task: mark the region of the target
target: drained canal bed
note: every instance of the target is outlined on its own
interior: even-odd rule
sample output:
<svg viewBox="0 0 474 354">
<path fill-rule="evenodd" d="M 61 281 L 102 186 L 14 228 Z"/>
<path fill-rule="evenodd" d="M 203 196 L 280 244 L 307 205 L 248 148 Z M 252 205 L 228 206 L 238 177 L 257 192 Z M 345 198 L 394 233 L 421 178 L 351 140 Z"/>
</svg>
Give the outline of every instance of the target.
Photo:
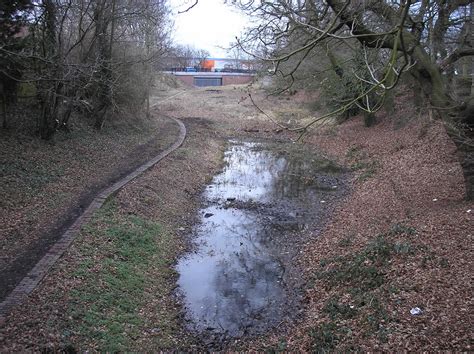
<svg viewBox="0 0 474 354">
<path fill-rule="evenodd" d="M 326 216 L 344 189 L 344 175 L 339 167 L 330 161 L 307 152 L 301 147 L 286 143 L 256 143 L 231 141 L 225 155 L 225 166 L 222 172 L 215 176 L 204 192 L 204 205 L 200 212 L 200 221 L 193 231 L 194 252 L 183 256 L 177 264 L 179 290 L 186 312 L 185 318 L 191 329 L 200 333 L 205 337 L 210 335 L 222 339 L 260 333 L 297 315 L 302 294 L 300 272 L 294 262 L 307 238 L 316 236 Z"/>
</svg>

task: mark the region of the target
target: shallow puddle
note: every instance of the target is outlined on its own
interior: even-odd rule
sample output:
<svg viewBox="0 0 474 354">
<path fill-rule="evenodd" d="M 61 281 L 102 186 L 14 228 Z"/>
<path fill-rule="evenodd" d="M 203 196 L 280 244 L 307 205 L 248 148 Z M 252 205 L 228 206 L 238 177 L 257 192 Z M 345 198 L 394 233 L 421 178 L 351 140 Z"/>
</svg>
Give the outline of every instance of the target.
<svg viewBox="0 0 474 354">
<path fill-rule="evenodd" d="M 179 290 L 182 295 L 190 327 L 200 332 L 211 332 L 227 337 L 235 337 L 250 333 L 257 333 L 277 325 L 285 318 L 289 317 L 295 305 L 295 288 L 289 285 L 289 271 L 290 261 L 298 252 L 302 233 L 316 229 L 321 222 L 324 212 L 337 197 L 343 185 L 338 167 L 327 160 L 303 153 L 290 145 L 241 142 L 232 141 L 225 155 L 225 168 L 213 180 L 204 193 L 205 206 L 200 212 L 200 222 L 194 230 L 195 252 L 184 256 L 177 265 Z"/>
</svg>

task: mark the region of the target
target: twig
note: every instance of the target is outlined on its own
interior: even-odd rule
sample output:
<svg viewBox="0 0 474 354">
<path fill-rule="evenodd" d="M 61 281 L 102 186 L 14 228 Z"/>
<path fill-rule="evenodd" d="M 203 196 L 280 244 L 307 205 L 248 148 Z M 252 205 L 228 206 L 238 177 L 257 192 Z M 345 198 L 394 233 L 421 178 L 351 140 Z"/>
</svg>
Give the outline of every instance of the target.
<svg viewBox="0 0 474 354">
<path fill-rule="evenodd" d="M 178 11 L 178 14 L 182 14 L 187 12 L 189 11 L 193 8 L 198 4 L 199 0 L 195 0 L 194 4 L 193 4 L 187 8 L 188 9 L 182 11 Z"/>
</svg>

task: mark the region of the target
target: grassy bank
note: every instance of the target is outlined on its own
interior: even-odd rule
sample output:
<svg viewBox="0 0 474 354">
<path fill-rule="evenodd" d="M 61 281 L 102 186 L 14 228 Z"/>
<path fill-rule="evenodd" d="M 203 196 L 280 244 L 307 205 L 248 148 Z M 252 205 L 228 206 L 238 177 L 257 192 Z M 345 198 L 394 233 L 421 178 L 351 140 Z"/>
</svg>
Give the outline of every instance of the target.
<svg viewBox="0 0 474 354">
<path fill-rule="evenodd" d="M 155 298 L 165 298 L 172 292 L 175 275 L 172 265 L 176 256 L 177 240 L 161 224 L 133 215 L 124 215 L 118 211 L 115 201 L 112 200 L 105 205 L 91 223 L 84 229 L 83 234 L 89 241 L 80 247 L 80 252 L 83 258 L 72 275 L 79 280 L 77 286 L 72 290 L 68 315 L 70 322 L 69 332 L 74 346 L 81 348 L 93 348 L 100 351 L 128 351 L 135 347 L 135 340 L 144 333 L 150 334 L 153 347 L 162 348 L 170 348 L 174 344 L 167 339 L 175 332 L 178 326 L 178 312 L 166 311 L 154 308 L 159 313 L 158 322 L 149 323 L 142 312 L 144 306 Z"/>
</svg>

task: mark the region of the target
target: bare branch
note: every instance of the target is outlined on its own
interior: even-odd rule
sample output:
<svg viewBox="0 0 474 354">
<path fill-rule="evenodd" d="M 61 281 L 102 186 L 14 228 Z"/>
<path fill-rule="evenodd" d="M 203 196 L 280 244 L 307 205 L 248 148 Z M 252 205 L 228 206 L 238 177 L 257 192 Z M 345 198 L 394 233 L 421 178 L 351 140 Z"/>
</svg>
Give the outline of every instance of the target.
<svg viewBox="0 0 474 354">
<path fill-rule="evenodd" d="M 194 0 L 194 3 L 184 10 L 182 11 L 178 11 L 178 14 L 182 14 L 187 12 L 191 10 L 193 8 L 198 4 L 199 0 Z"/>
<path fill-rule="evenodd" d="M 442 61 L 439 65 L 440 69 L 443 71 L 447 70 L 447 68 L 459 60 L 460 58 L 468 56 L 474 56 L 474 48 L 468 48 L 464 49 L 458 48 Z"/>
</svg>

